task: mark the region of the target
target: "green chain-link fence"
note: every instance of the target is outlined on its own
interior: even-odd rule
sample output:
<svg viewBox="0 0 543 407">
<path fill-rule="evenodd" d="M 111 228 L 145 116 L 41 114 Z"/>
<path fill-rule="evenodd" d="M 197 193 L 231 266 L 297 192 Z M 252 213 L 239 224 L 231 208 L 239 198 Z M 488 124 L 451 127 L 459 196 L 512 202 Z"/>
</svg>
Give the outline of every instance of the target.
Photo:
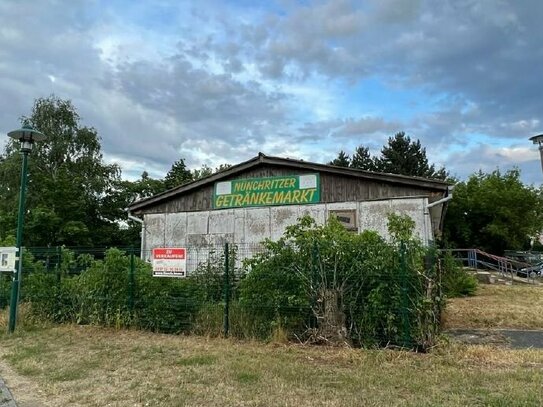
<svg viewBox="0 0 543 407">
<path fill-rule="evenodd" d="M 277 336 L 305 342 L 328 343 L 345 342 L 355 346 L 379 346 L 396 345 L 410 348 L 431 346 L 438 329 L 441 300 L 439 274 L 435 258 L 427 254 L 426 261 L 404 245 L 382 257 L 373 258 L 354 253 L 346 263 L 347 254 L 314 244 L 306 253 L 286 245 L 223 244 L 186 246 L 186 278 L 153 277 L 150 252 L 141 252 L 139 248 L 95 249 L 55 247 L 47 248 L 28 248 L 24 250 L 21 302 L 33 316 L 54 321 L 136 328 L 169 333 L 190 333 L 215 336 L 226 335 L 242 338 L 270 339 Z M 1 274 L 0 279 L 0 307 L 6 307 L 9 302 L 11 275 Z"/>
</svg>

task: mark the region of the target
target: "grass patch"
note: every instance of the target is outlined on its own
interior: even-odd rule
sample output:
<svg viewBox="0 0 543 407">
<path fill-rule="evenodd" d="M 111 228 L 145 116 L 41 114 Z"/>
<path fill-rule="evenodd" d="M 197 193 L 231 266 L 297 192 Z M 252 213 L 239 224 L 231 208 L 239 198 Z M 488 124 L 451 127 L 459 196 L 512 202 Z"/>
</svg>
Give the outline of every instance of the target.
<svg viewBox="0 0 543 407">
<path fill-rule="evenodd" d="M 444 318 L 445 328 L 507 328 L 530 329 L 543 329 L 543 287 L 539 286 L 521 285 L 506 286 L 500 285 L 486 285 L 480 284 L 475 297 L 455 298 L 448 301 Z"/>
<path fill-rule="evenodd" d="M 42 347 L 39 345 L 29 344 L 31 345 L 23 345 L 19 348 L 17 353 L 11 354 L 6 358 L 13 364 L 16 364 L 29 359 L 32 360 L 41 360 L 44 354 Z"/>
<path fill-rule="evenodd" d="M 145 332 L 116 330 L 86 326 L 60 326 L 31 331 L 22 330 L 13 336 L 0 335 L 0 357 L 18 373 L 37 385 L 50 405 L 99 406 L 110 405 L 143 406 L 147 405 L 160 406 L 330 406 L 457 406 L 474 405 L 497 406 L 537 406 L 543 404 L 543 350 L 511 350 L 486 346 L 466 346 L 458 344 L 442 344 L 428 354 L 388 350 L 367 350 L 243 342 L 230 339 L 164 335 Z"/>
<path fill-rule="evenodd" d="M 83 378 L 85 373 L 85 369 L 83 369 L 79 366 L 77 367 L 72 367 L 58 370 L 48 375 L 49 380 L 56 382 L 60 382 L 71 381 L 79 380 Z"/>
<path fill-rule="evenodd" d="M 240 372 L 236 374 L 236 379 L 239 383 L 244 384 L 253 384 L 259 381 L 260 377 L 258 374 L 247 372 Z"/>
<path fill-rule="evenodd" d="M 211 365 L 215 363 L 217 359 L 215 356 L 207 355 L 196 355 L 187 357 L 176 360 L 175 363 L 176 365 L 185 366 L 198 366 Z"/>
</svg>

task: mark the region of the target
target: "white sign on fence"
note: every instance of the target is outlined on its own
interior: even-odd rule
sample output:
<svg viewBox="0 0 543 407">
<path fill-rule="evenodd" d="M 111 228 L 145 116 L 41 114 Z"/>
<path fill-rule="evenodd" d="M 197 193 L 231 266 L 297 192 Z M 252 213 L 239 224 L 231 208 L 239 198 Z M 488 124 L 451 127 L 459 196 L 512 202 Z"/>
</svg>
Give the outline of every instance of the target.
<svg viewBox="0 0 543 407">
<path fill-rule="evenodd" d="M 154 248 L 152 252 L 152 262 L 153 276 L 160 277 L 186 277 L 186 248 Z"/>
<path fill-rule="evenodd" d="M 15 247 L 0 247 L 0 272 L 15 272 L 15 264 L 16 260 L 17 248 Z"/>
</svg>

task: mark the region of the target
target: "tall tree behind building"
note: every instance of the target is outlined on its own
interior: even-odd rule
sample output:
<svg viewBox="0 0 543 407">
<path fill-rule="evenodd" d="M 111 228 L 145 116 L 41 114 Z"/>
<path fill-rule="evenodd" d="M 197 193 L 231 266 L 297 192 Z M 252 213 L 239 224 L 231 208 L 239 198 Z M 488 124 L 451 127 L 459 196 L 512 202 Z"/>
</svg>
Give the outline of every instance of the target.
<svg viewBox="0 0 543 407">
<path fill-rule="evenodd" d="M 47 136 L 46 140 L 35 145 L 29 159 L 29 175 L 27 199 L 27 211 L 25 231 L 25 246 L 41 246 L 62 244 L 69 245 L 107 245 L 112 244 L 118 228 L 117 222 L 104 212 L 104 198 L 110 193 L 114 183 L 120 176 L 120 169 L 115 165 L 104 164 L 101 150 L 100 139 L 95 129 L 80 125 L 80 116 L 70 101 L 52 97 L 36 99 L 31 116 L 21 118 L 22 124 L 29 124 L 42 132 Z M 17 203 L 20 178 L 19 174 L 21 160 L 18 141 L 9 141 L 1 155 L 0 172 L 0 237 L 15 233 Z"/>
<path fill-rule="evenodd" d="M 377 167 L 376 160 L 370 155 L 369 148 L 362 146 L 357 147 L 352 157 L 350 165 L 351 168 L 359 169 L 369 171 L 376 171 Z"/>
<path fill-rule="evenodd" d="M 328 164 L 331 165 L 345 167 L 349 167 L 350 165 L 350 158 L 348 154 L 342 150 L 338 153 L 338 155 L 334 160 L 329 162 Z"/>
<path fill-rule="evenodd" d="M 342 150 L 334 160 L 328 164 L 348 167 L 370 171 L 384 172 L 412 176 L 444 180 L 448 177 L 448 173 L 444 168 L 436 169 L 435 164 L 430 164 L 426 154 L 426 149 L 421 145 L 420 140 L 412 141 L 410 137 L 406 136 L 404 132 L 398 132 L 395 136 L 388 139 L 388 144 L 383 146 L 380 156 L 372 157 L 368 148 L 362 145 L 357 147 L 351 159 L 347 153 Z"/>
<path fill-rule="evenodd" d="M 434 164 L 429 164 L 425 148 L 421 145 L 420 140 L 412 141 L 410 137 L 406 136 L 404 132 L 398 132 L 395 136 L 388 139 L 388 144 L 384 146 L 381 151 L 381 155 L 376 161 L 377 170 L 383 172 L 437 179 L 445 179 L 448 174 L 444 168 L 436 169 Z"/>
<path fill-rule="evenodd" d="M 164 179 L 164 182 L 166 189 L 174 188 L 193 180 L 193 175 L 189 169 L 187 169 L 186 165 L 183 158 L 181 158 L 172 164 L 171 168 L 166 175 Z"/>
</svg>

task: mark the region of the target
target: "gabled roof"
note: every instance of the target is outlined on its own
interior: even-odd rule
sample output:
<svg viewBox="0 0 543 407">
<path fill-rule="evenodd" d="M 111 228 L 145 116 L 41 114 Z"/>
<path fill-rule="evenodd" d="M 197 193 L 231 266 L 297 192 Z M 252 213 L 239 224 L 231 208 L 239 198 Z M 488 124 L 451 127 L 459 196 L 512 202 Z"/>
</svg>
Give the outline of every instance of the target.
<svg viewBox="0 0 543 407">
<path fill-rule="evenodd" d="M 440 191 L 447 191 L 448 183 L 444 181 L 395 174 L 374 172 L 323 164 L 308 162 L 301 160 L 269 156 L 259 153 L 256 157 L 204 178 L 184 184 L 161 193 L 132 203 L 128 208 L 130 211 L 143 209 L 148 206 L 157 204 L 194 190 L 206 185 L 214 183 L 263 164 L 275 166 L 288 167 L 294 169 L 320 172 L 359 178 L 380 182 L 398 184 L 412 186 Z"/>
</svg>

